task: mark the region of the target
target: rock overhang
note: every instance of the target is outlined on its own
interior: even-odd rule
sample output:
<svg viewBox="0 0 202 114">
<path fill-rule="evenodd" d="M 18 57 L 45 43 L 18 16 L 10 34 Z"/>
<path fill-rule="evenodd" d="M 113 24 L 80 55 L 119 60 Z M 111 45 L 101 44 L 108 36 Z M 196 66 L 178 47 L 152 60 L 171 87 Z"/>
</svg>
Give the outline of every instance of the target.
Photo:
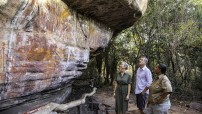
<svg viewBox="0 0 202 114">
<path fill-rule="evenodd" d="M 79 13 L 86 16 L 91 18 L 99 22 L 104 24 L 113 29 L 115 33 L 119 33 L 120 31 L 129 27 L 133 25 L 144 13 L 147 7 L 147 0 L 63 0 L 66 4 Z"/>
</svg>

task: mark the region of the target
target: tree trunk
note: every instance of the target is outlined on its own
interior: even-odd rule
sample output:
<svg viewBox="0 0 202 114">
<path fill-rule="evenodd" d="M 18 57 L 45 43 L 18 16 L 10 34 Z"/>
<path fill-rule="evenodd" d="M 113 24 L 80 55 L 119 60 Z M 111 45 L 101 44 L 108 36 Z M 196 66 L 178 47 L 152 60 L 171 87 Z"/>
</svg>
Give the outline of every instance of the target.
<svg viewBox="0 0 202 114">
<path fill-rule="evenodd" d="M 104 53 L 100 53 L 100 54 L 96 56 L 96 66 L 98 70 L 98 80 L 97 78 L 96 82 L 98 85 L 99 87 L 100 83 L 101 77 L 102 68 L 103 58 L 102 60 L 103 55 L 102 54 Z"/>
<path fill-rule="evenodd" d="M 134 87 L 135 83 L 135 68 L 133 64 L 132 66 L 132 80 L 131 91 L 132 93 L 135 89 L 135 85 Z"/>
<path fill-rule="evenodd" d="M 108 55 L 109 51 L 109 47 L 105 48 L 105 65 L 106 71 L 105 84 L 109 84 L 109 79 L 110 71 L 109 58 L 108 57 L 109 53 Z"/>
<path fill-rule="evenodd" d="M 116 74 L 117 70 L 117 64 L 118 64 L 117 60 L 115 56 L 116 56 L 114 51 L 113 57 L 111 69 L 111 74 L 110 72 L 111 75 L 110 76 L 111 80 L 110 85 L 112 85 L 114 80 L 115 75 L 113 74 Z"/>
</svg>

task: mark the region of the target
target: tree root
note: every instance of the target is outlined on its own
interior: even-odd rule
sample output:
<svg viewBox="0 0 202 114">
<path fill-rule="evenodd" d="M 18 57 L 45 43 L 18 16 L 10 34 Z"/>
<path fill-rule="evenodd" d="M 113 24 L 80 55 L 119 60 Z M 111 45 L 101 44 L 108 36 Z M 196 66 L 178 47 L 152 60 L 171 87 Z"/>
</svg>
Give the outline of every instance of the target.
<svg viewBox="0 0 202 114">
<path fill-rule="evenodd" d="M 96 93 L 97 88 L 93 88 L 93 91 L 91 93 L 87 93 L 83 94 L 81 98 L 77 100 L 64 104 L 50 103 L 49 103 L 46 105 L 42 107 L 41 107 L 38 109 L 31 112 L 33 114 L 50 114 L 53 110 L 56 111 L 64 111 L 70 108 L 75 107 L 79 105 L 84 104 L 85 102 L 86 97 L 91 96 Z"/>
</svg>

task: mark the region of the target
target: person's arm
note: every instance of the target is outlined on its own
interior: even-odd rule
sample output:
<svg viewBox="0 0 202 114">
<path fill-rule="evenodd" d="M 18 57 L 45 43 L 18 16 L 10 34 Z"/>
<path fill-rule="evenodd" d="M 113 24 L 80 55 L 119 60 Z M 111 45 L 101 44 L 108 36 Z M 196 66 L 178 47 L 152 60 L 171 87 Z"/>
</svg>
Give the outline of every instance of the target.
<svg viewBox="0 0 202 114">
<path fill-rule="evenodd" d="M 141 93 L 143 96 L 149 88 L 150 87 L 145 87 L 143 91 Z"/>
<path fill-rule="evenodd" d="M 142 92 L 140 92 L 144 95 L 149 88 L 152 82 L 152 75 L 150 70 L 149 69 L 146 73 L 146 79 L 147 81 L 146 86 Z"/>
<path fill-rule="evenodd" d="M 171 93 L 167 92 L 165 93 L 164 93 L 159 97 L 155 103 L 159 104 L 163 102 L 164 98 L 169 94 Z"/>
<path fill-rule="evenodd" d="M 163 102 L 163 101 L 167 96 L 167 95 L 172 93 L 172 88 L 171 84 L 169 80 L 165 75 L 162 80 L 162 87 L 164 90 L 162 95 L 158 97 L 160 98 L 157 98 L 156 103 L 159 104 Z"/>
<path fill-rule="evenodd" d="M 117 83 L 118 82 L 114 81 L 114 86 L 113 95 L 115 98 L 116 93 Z"/>
<path fill-rule="evenodd" d="M 126 98 L 126 100 L 129 100 L 130 92 L 131 88 L 131 84 L 128 84 L 128 92 Z"/>
<path fill-rule="evenodd" d="M 129 98 L 131 90 L 131 86 L 132 80 L 130 74 L 128 77 L 127 84 L 128 82 L 127 93 L 126 100 L 129 100 Z"/>
</svg>

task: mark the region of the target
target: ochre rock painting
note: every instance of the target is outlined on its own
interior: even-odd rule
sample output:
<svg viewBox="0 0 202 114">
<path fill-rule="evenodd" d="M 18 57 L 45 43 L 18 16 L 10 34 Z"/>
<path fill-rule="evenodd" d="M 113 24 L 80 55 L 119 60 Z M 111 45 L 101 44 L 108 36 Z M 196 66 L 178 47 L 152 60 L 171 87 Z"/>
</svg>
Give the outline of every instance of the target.
<svg viewBox="0 0 202 114">
<path fill-rule="evenodd" d="M 89 58 L 90 49 L 95 50 L 99 47 L 105 47 L 112 35 L 112 30 L 103 25 L 99 24 L 88 18 L 82 16 L 73 11 L 64 3 L 53 0 L 46 1 L 40 0 L 26 0 L 17 2 L 13 0 L 11 0 L 1 6 L 0 33 L 0 42 L 1 46 L 0 53 L 0 93 L 0 100 L 6 103 L 5 99 L 17 98 L 29 95 L 46 90 L 54 89 L 69 83 L 73 79 L 80 76 L 82 74 L 82 70 L 86 69 Z M 19 99 L 12 99 L 16 100 L 16 104 L 26 101 Z M 1 104 L 0 109 L 10 105 L 11 104 L 6 104 L 5 106 Z"/>
</svg>

